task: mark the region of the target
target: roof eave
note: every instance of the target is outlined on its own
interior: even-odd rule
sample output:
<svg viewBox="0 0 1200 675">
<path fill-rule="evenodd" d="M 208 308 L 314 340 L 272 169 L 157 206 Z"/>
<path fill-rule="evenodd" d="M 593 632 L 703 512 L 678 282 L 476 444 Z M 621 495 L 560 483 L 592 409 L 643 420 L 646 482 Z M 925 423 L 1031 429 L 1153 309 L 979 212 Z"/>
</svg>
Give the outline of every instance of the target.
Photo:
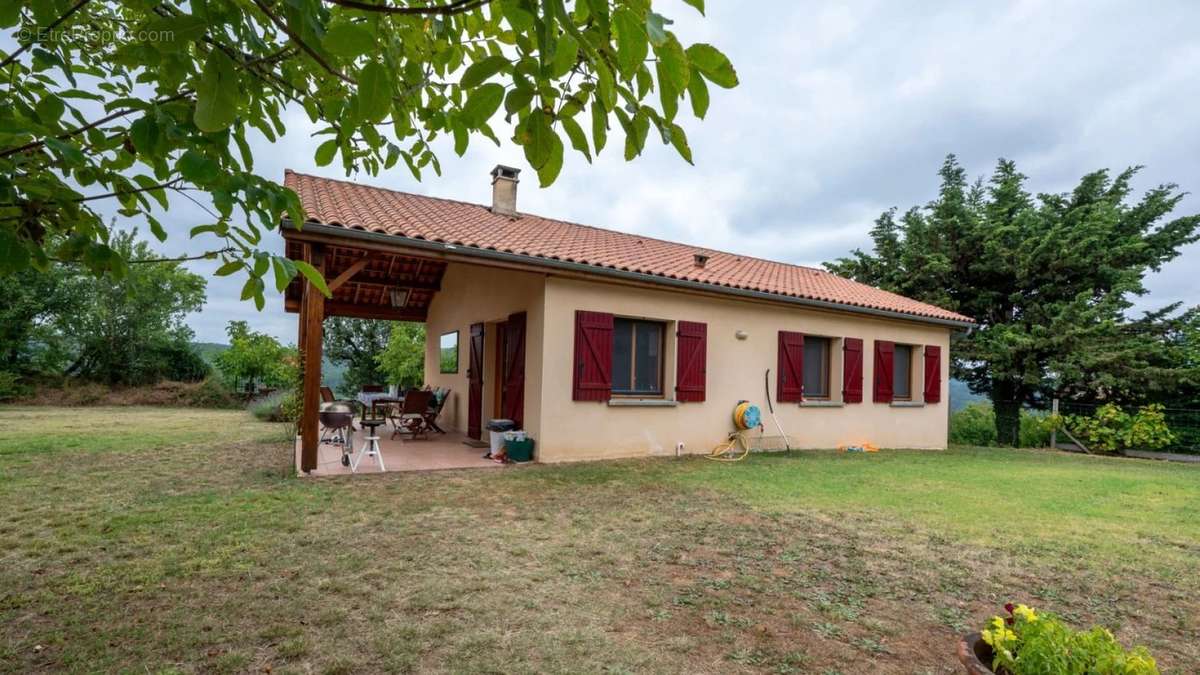
<svg viewBox="0 0 1200 675">
<path fill-rule="evenodd" d="M 297 227 L 287 218 L 282 218 L 281 227 L 297 231 L 311 231 L 343 238 L 384 243 L 415 249 L 574 272 L 735 296 L 907 321 L 945 326 L 959 330 L 968 330 L 975 326 L 975 322 L 919 315 L 896 311 L 726 286 L 581 263 L 414 238 L 391 234 L 312 222 L 304 223 L 302 227 Z"/>
</svg>

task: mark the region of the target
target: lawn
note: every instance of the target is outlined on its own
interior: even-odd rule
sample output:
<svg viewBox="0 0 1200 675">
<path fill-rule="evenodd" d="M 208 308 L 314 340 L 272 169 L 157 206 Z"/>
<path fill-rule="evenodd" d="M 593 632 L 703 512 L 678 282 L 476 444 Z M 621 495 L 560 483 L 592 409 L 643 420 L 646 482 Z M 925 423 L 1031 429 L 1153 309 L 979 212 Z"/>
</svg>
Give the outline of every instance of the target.
<svg viewBox="0 0 1200 675">
<path fill-rule="evenodd" d="M 1010 598 L 1057 612 L 1081 626 L 1103 622 L 1128 644 L 1146 644 L 1169 673 L 1200 671 L 1200 466 L 993 449 L 847 455 L 820 451 L 757 455 L 737 464 L 667 459 L 329 479 L 300 479 L 289 476 L 290 445 L 284 430 L 239 412 L 148 409 L 9 409 L 0 409 L 0 671 L 286 672 L 441 671 L 952 673 L 955 635 L 983 622 Z"/>
</svg>

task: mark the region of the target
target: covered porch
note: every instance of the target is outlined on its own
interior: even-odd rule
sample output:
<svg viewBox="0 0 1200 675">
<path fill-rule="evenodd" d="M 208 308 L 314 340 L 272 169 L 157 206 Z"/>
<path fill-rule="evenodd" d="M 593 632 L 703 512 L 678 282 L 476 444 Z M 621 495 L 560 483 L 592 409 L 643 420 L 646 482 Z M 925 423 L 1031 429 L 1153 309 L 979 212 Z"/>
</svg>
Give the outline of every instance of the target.
<svg viewBox="0 0 1200 675">
<path fill-rule="evenodd" d="M 380 239 L 365 239 L 326 228 L 309 227 L 298 229 L 284 227 L 288 258 L 307 262 L 323 275 L 330 293 L 328 297 L 302 275 L 297 277 L 285 292 L 285 310 L 298 314 L 298 341 L 302 379 L 302 409 L 295 455 L 296 469 L 306 475 L 333 475 L 351 473 L 342 462 L 342 446 L 321 442 L 323 322 L 329 316 L 427 323 L 434 300 L 442 295 L 443 312 L 463 310 L 462 289 L 443 294 L 443 280 L 450 262 L 436 252 L 415 250 Z M 457 348 L 452 372 L 440 365 L 442 328 L 436 325 L 426 337 L 423 384 L 451 390 L 436 422 L 446 433 L 431 432 L 415 439 L 405 436 L 392 439 L 390 424 L 378 428 L 384 470 L 403 471 L 504 466 L 484 458 L 487 433 L 483 426 L 488 418 L 503 417 L 522 423 L 524 402 L 525 312 L 488 314 L 491 309 L 470 308 L 471 325 L 453 333 Z M 355 456 L 366 441 L 359 412 L 351 447 Z M 357 473 L 380 472 L 380 465 L 372 456 L 363 459 Z M 337 398 L 354 398 L 353 392 L 342 392 Z"/>
</svg>

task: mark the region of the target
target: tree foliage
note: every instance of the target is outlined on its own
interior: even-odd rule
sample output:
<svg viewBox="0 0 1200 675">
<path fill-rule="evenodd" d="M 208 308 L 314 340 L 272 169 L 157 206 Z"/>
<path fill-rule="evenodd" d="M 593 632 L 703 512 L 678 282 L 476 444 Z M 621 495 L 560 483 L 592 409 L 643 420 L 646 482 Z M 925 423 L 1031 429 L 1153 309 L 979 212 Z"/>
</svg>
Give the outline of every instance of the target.
<svg viewBox="0 0 1200 675">
<path fill-rule="evenodd" d="M 912 208 L 898 218 L 894 209 L 881 214 L 872 231 L 874 252 L 853 251 L 852 256 L 826 265 L 833 272 L 965 314 L 978 322 L 978 327 L 956 339 L 953 350 L 953 376 L 966 380 L 973 392 L 987 394 L 995 406 L 998 437 L 1003 444 L 1018 439 L 1019 406 L 1052 396 L 1080 399 L 1138 401 L 1164 396 L 1197 379 L 1197 370 L 1179 359 L 1179 347 L 1188 327 L 1196 325 L 1196 309 L 1178 315 L 1178 305 L 1131 320 L 1126 317 L 1133 297 L 1146 293 L 1143 277 L 1177 256 L 1181 247 L 1197 240 L 1200 216 L 1169 217 L 1184 195 L 1173 185 L 1162 185 L 1131 201 L 1134 167 L 1112 177 L 1106 170 L 1087 174 L 1070 193 L 1031 195 L 1012 161 L 1000 160 L 989 181 L 969 183 L 962 167 L 951 155 L 940 169 L 942 184 L 937 198 L 925 207 Z"/>
<path fill-rule="evenodd" d="M 392 329 L 393 322 L 385 320 L 358 319 L 341 317 L 331 317 L 324 322 L 323 348 L 325 356 L 332 362 L 346 366 L 341 392 L 348 395 L 359 392 L 363 384 L 384 384 L 388 378 L 379 365 L 378 357 L 386 349 Z"/>
<path fill-rule="evenodd" d="M 378 356 L 379 367 L 386 375 L 389 382 L 405 387 L 420 386 L 424 381 L 424 364 L 426 344 L 425 324 L 412 322 L 397 322 L 393 324 L 386 348 Z"/>
<path fill-rule="evenodd" d="M 254 391 L 261 385 L 276 388 L 293 386 L 298 378 L 298 355 L 296 349 L 283 345 L 273 337 L 264 333 L 250 330 L 246 321 L 230 321 L 227 328 L 231 347 L 215 357 L 215 364 L 230 386 L 237 390 Z"/>
<path fill-rule="evenodd" d="M 127 274 L 97 278 L 76 264 L 57 265 L 48 274 L 28 270 L 0 279 L 0 293 L 7 300 L 0 310 L 0 368 L 25 375 L 64 374 L 109 384 L 144 384 L 166 379 L 191 381 L 203 378 L 209 369 L 189 345 L 193 334 L 184 322 L 186 315 L 199 310 L 205 299 L 205 280 L 175 262 L 132 264 Z M 136 232 L 115 232 L 110 240 L 114 251 L 126 259 L 153 260 L 152 252 L 146 242 L 137 240 Z"/>
<path fill-rule="evenodd" d="M 205 238 L 204 254 L 223 261 L 217 275 L 245 274 L 242 296 L 262 307 L 267 282 L 282 290 L 299 271 L 324 288 L 313 268 L 260 249 L 263 231 L 276 227 L 281 213 L 298 224 L 305 221 L 295 193 L 256 175 L 249 141 L 261 137 L 272 143 L 287 131 L 288 113 L 304 113 L 317 127 L 316 163 L 374 175 L 403 161 L 415 177 L 441 168 L 431 144 L 439 137 L 449 137 L 458 156 L 480 138 L 499 143 L 497 121 L 502 114 L 543 186 L 553 182 L 561 170 L 566 143 L 589 160 L 607 145 L 612 126 L 623 131 L 625 159 L 640 155 L 652 131 L 690 163 L 691 149 L 677 117 L 682 100 L 701 119 L 709 107 L 708 86 L 736 87 L 738 77 L 728 59 L 710 44 L 684 46 L 648 0 L 447 0 L 442 3 L 412 0 L 223 0 L 100 2 L 93 0 L 28 0 L 2 4 L 0 25 L 18 46 L 0 55 L 0 274 L 28 268 L 45 270 L 57 259 L 79 261 L 93 271 L 121 273 L 126 265 L 95 205 L 115 199 L 121 218 L 144 220 L 159 241 L 168 234 L 151 212 L 155 204 L 167 209 L 169 193 L 197 194 L 210 204 L 211 220 L 191 228 L 192 238 Z M 704 0 L 686 0 L 702 13 Z"/>
</svg>

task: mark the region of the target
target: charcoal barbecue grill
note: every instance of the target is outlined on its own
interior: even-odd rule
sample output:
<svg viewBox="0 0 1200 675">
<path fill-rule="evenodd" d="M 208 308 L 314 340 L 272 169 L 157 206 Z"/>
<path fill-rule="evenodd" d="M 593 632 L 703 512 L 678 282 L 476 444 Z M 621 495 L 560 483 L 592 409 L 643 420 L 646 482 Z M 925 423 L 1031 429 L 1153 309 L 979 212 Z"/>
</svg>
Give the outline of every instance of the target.
<svg viewBox="0 0 1200 675">
<path fill-rule="evenodd" d="M 323 432 L 320 442 L 341 445 L 342 451 L 341 462 L 343 466 L 350 466 L 350 458 L 352 451 L 352 442 L 354 415 L 354 410 L 352 406 L 346 403 L 338 402 L 323 404 L 319 412 L 319 421 L 323 428 Z"/>
</svg>

